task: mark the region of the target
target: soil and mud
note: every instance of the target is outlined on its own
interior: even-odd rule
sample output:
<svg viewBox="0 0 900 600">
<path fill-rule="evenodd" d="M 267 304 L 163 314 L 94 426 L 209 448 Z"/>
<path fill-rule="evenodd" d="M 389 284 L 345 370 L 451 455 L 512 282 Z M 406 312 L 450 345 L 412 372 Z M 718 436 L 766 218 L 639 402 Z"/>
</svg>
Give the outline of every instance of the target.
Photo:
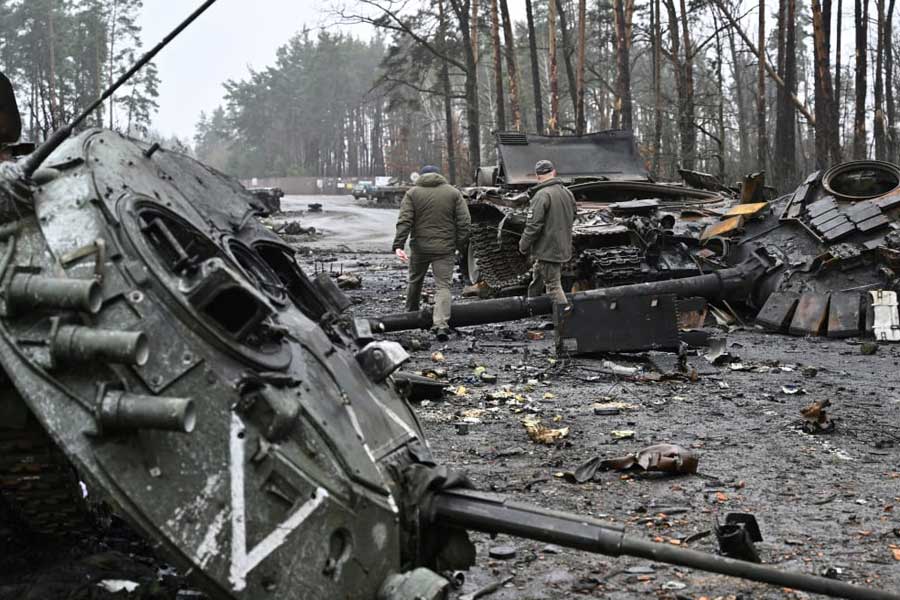
<svg viewBox="0 0 900 600">
<path fill-rule="evenodd" d="M 756 546 L 763 561 L 790 570 L 828 575 L 882 589 L 900 590 L 900 391 L 896 375 L 900 359 L 899 346 L 879 345 L 873 355 L 859 340 L 799 339 L 763 333 L 749 326 L 724 333 L 734 363 L 714 367 L 700 356 L 689 358 L 696 375 L 662 374 L 651 365 L 675 361 L 673 355 L 606 356 L 619 365 L 641 368 L 636 375 L 609 375 L 599 359 L 556 357 L 546 324 L 538 320 L 462 329 L 442 344 L 423 332 L 392 334 L 413 355 L 407 370 L 431 373 L 448 385 L 443 400 L 422 403 L 418 410 L 437 460 L 467 470 L 477 486 L 545 507 L 576 512 L 627 525 L 632 534 L 711 552 L 717 547 L 712 528 L 730 512 L 750 512 L 758 519 L 764 540 Z M 580 596 L 611 598 L 801 598 L 809 595 L 636 559 L 595 556 L 533 542 L 475 534 L 479 559 L 454 597 L 512 576 L 490 599 L 559 599 Z M 0 598 L 202 598 L 153 556 L 153 551 L 120 526 L 70 545 L 48 545 L 1 530 L 3 559 L 0 563 Z M 294 214 L 319 234 L 290 241 L 303 248 L 303 268 L 357 273 L 363 279 L 361 288 L 348 291 L 355 315 L 368 317 L 402 310 L 406 270 L 388 251 L 395 211 L 355 207 L 352 200 L 327 198 L 322 215 Z M 616 457 L 658 443 L 675 443 L 700 453 L 698 474 L 676 475 L 601 472 L 592 483 L 571 484 L 562 476 L 593 456 Z M 836 428 L 831 434 L 811 435 L 801 432 L 801 408 L 827 398 Z M 538 418 L 549 428 L 568 428 L 568 435 L 548 446 L 531 441 L 521 421 Z M 126 580 L 140 585 L 132 592 L 114 591 L 102 580 Z M 320 199 L 285 198 L 288 211 Z M 455 282 L 455 298 L 462 292 L 462 282 Z"/>
</svg>

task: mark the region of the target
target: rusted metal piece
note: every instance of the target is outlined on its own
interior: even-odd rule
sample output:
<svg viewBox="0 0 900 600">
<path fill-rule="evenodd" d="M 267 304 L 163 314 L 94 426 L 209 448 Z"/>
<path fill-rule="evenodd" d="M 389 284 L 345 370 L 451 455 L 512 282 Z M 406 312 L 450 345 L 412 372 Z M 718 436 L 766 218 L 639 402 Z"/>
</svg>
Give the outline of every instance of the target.
<svg viewBox="0 0 900 600">
<path fill-rule="evenodd" d="M 740 202 L 749 204 L 763 201 L 765 196 L 765 172 L 757 172 L 746 175 L 742 181 L 741 190 Z"/>
<path fill-rule="evenodd" d="M 828 337 L 837 338 L 851 337 L 859 335 L 861 330 L 861 295 L 857 292 L 835 292 L 831 294 L 827 330 Z"/>
<path fill-rule="evenodd" d="M 748 218 L 758 215 L 769 206 L 769 202 L 761 202 L 757 203 L 740 204 L 733 207 L 724 214 L 729 217 L 736 216 L 744 216 Z"/>
<path fill-rule="evenodd" d="M 703 241 L 711 238 L 727 236 L 736 234 L 743 226 L 745 220 L 743 216 L 739 215 L 727 219 L 719 223 L 710 225 L 706 227 L 700 236 L 700 240 Z"/>
<path fill-rule="evenodd" d="M 794 335 L 820 335 L 823 331 L 828 318 L 829 294 L 815 293 L 804 293 L 800 297 L 788 331 Z"/>
<path fill-rule="evenodd" d="M 787 332 L 792 320 L 800 298 L 800 294 L 793 292 L 775 292 L 769 296 L 765 304 L 756 317 L 756 322 L 767 329 L 780 332 Z"/>
<path fill-rule="evenodd" d="M 835 428 L 835 423 L 827 416 L 827 408 L 831 406 L 830 399 L 826 399 L 812 403 L 800 410 L 804 420 L 802 427 L 804 431 L 811 434 L 832 432 Z"/>
<path fill-rule="evenodd" d="M 565 473 L 565 479 L 573 483 L 584 483 L 593 479 L 598 471 L 614 470 L 619 471 L 654 471 L 675 474 L 693 474 L 697 472 L 699 457 L 697 453 L 677 445 L 669 444 L 657 444 L 645 448 L 637 452 L 620 457 L 608 459 L 597 457 L 592 458 L 581 465 L 573 472 Z"/>
</svg>

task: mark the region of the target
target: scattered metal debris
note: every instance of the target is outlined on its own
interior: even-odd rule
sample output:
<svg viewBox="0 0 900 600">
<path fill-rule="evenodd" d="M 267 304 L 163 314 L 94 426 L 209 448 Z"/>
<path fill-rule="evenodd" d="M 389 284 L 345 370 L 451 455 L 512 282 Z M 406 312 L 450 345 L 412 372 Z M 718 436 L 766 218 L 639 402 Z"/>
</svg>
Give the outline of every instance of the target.
<svg viewBox="0 0 900 600">
<path fill-rule="evenodd" d="M 678 445 L 666 444 L 657 444 L 619 458 L 605 459 L 598 457 L 592 458 L 581 465 L 573 472 L 564 473 L 564 479 L 572 483 L 584 483 L 594 479 L 599 471 L 613 470 L 620 471 L 641 471 L 650 472 L 655 471 L 673 474 L 696 474 L 699 461 L 699 455 Z"/>
<path fill-rule="evenodd" d="M 727 513 L 724 526 L 717 523 L 714 528 L 721 553 L 729 557 L 751 562 L 760 563 L 760 558 L 754 544 L 763 540 L 756 518 L 752 514 L 742 513 Z"/>
<path fill-rule="evenodd" d="M 512 581 L 515 577 L 511 576 L 507 576 L 501 580 L 494 582 L 483 587 L 472 593 L 464 594 L 459 597 L 459 600 L 476 600 L 487 596 L 497 591 Z"/>
<path fill-rule="evenodd" d="M 835 426 L 835 422 L 829 418 L 826 409 L 831 406 L 831 402 L 828 398 L 813 403 L 805 407 L 800 411 L 804 419 L 802 426 L 804 431 L 811 434 L 826 433 L 834 432 Z"/>
<path fill-rule="evenodd" d="M 569 433 L 569 427 L 557 428 L 549 428 L 542 424 L 540 419 L 530 416 L 521 421 L 529 438 L 536 443 L 548 445 L 553 444 L 567 437 Z"/>
</svg>

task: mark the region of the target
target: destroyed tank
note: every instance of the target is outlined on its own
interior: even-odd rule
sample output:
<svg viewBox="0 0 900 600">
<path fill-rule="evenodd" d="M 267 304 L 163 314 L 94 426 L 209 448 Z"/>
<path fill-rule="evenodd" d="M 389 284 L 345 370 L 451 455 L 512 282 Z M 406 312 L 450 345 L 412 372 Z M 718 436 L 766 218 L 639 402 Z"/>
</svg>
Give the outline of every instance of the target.
<svg viewBox="0 0 900 600">
<path fill-rule="evenodd" d="M 367 322 L 346 315 L 350 303 L 326 273 L 310 281 L 294 259 L 294 251 L 255 219 L 251 196 L 240 185 L 188 157 L 99 129 L 73 134 L 74 127 L 97 107 L 93 105 L 24 160 L 0 165 L 0 365 L 10 381 L 2 403 L 19 403 L 76 467 L 91 497 L 106 501 L 213 598 L 437 600 L 446 597 L 449 582 L 438 573 L 471 565 L 475 555 L 466 530 L 509 534 L 613 556 L 630 555 L 842 597 L 898 600 L 898 594 L 629 537 L 621 526 L 511 502 L 474 491 L 464 475 L 436 464 L 411 405 L 396 391 L 397 370 L 408 357 L 397 343 L 375 340 Z M 192 20 L 215 1 L 207 0 Z"/>
<path fill-rule="evenodd" d="M 685 176 L 705 187 L 655 182 L 650 178 L 630 131 L 613 130 L 578 136 L 543 136 L 514 132 L 496 132 L 497 166 L 477 170 L 475 187 L 463 189 L 472 217 L 471 239 L 462 265 L 471 284 L 482 282 L 498 292 L 527 283 L 531 268 L 527 258 L 518 252 L 518 242 L 525 225 L 531 189 L 538 182 L 533 171 L 536 161 L 549 158 L 555 165 L 559 176 L 574 195 L 579 207 L 573 231 L 573 258 L 563 269 L 564 288 L 574 290 L 669 278 L 696 273 L 696 253 L 703 247 L 695 241 L 699 232 L 718 214 L 737 202 L 737 191 L 718 184 L 712 177 L 685 171 Z M 762 190 L 756 178 L 750 178 L 755 190 Z"/>
<path fill-rule="evenodd" d="M 607 277 L 571 295 L 572 307 L 557 315 L 557 349 L 566 352 L 567 330 L 591 338 L 586 345 L 593 351 L 627 351 L 679 347 L 678 326 L 685 315 L 698 310 L 693 298 L 714 302 L 727 313 L 741 312 L 736 318 L 753 319 L 765 329 L 795 335 L 825 335 L 836 338 L 871 335 L 881 340 L 900 341 L 900 316 L 896 307 L 900 286 L 900 166 L 879 161 L 852 161 L 810 174 L 796 190 L 770 201 L 729 203 L 715 210 L 707 206 L 703 218 L 695 221 L 692 207 L 669 208 L 675 223 L 696 223 L 699 227 L 663 234 L 668 244 L 677 239 L 692 261 L 692 266 L 681 271 L 654 269 L 644 281 L 625 283 Z M 451 314 L 451 327 L 474 325 L 553 314 L 554 307 L 546 296 L 503 298 L 454 305 Z M 378 330 L 387 332 L 431 326 L 431 314 L 427 308 L 419 312 L 382 316 L 371 324 Z M 652 321 L 659 317 L 660 330 L 649 329 L 630 346 L 624 339 L 633 328 L 616 329 L 616 324 Z M 664 317 L 651 316 L 657 306 L 668 312 Z M 598 343 L 597 329 L 605 330 L 603 343 Z M 744 188 L 753 188 L 756 177 L 750 177 Z M 632 299 L 631 304 L 617 303 L 621 299 Z M 641 310 L 640 303 L 651 302 Z"/>
</svg>

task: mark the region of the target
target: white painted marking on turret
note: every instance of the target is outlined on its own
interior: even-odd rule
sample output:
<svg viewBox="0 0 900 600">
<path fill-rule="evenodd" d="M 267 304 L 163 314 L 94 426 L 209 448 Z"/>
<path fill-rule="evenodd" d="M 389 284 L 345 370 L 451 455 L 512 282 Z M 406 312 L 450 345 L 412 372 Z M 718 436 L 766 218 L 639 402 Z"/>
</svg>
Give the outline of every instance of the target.
<svg viewBox="0 0 900 600">
<path fill-rule="evenodd" d="M 246 522 L 244 486 L 245 443 L 242 435 L 244 428 L 242 421 L 237 415 L 232 414 L 229 445 L 230 455 L 232 517 L 231 566 L 229 580 L 234 590 L 239 592 L 246 589 L 246 576 L 257 566 L 281 546 L 287 539 L 330 495 L 324 488 L 318 487 L 313 497 L 302 505 L 256 546 L 248 552 L 246 545 Z"/>
<path fill-rule="evenodd" d="M 216 515 L 196 552 L 196 562 L 201 569 L 204 569 L 212 558 L 220 555 L 220 549 L 218 543 L 218 538 L 226 522 L 227 516 L 227 509 L 224 509 Z"/>
<path fill-rule="evenodd" d="M 393 421 L 398 425 L 410 436 L 415 439 L 419 437 L 413 429 L 411 429 L 407 422 L 400 418 L 398 414 L 379 400 L 376 395 L 370 392 L 369 395 L 376 405 Z"/>
</svg>

